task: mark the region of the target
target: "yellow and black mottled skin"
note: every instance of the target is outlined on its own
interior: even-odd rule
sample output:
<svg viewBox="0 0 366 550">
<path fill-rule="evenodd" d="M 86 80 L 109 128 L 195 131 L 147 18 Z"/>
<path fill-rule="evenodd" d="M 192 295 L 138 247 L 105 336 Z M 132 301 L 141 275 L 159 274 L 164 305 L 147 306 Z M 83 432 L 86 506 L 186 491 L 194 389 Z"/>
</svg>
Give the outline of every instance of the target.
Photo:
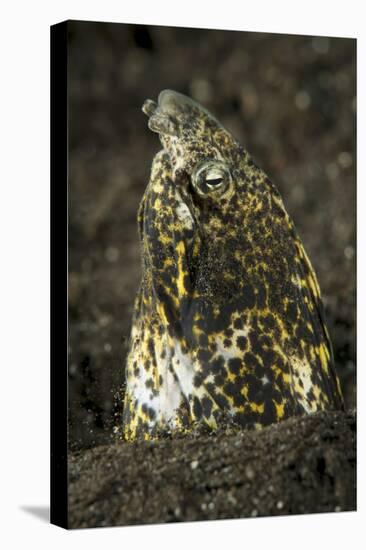
<svg viewBox="0 0 366 550">
<path fill-rule="evenodd" d="M 244 427 L 260 427 L 296 415 L 343 407 L 340 385 L 334 370 L 331 346 L 325 322 L 319 288 L 313 269 L 275 186 L 245 151 L 212 115 L 192 100 L 176 92 L 165 90 L 159 96 L 158 103 L 148 99 L 142 108 L 149 117 L 149 128 L 159 134 L 163 149 L 154 158 L 150 180 L 139 208 L 138 221 L 142 255 L 142 280 L 136 300 L 127 369 L 127 380 L 124 414 L 124 436 L 128 441 L 140 436 L 150 440 L 167 431 L 189 431 L 201 423 L 214 429 L 221 423 L 232 422 Z"/>
</svg>

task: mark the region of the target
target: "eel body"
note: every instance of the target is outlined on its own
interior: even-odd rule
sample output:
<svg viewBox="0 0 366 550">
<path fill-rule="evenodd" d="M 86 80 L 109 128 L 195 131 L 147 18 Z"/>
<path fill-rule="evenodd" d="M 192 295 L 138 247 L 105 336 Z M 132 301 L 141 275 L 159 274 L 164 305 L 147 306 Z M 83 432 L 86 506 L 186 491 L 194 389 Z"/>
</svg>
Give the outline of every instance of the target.
<svg viewBox="0 0 366 550">
<path fill-rule="evenodd" d="M 142 264 L 142 279 L 135 303 L 130 346 L 127 362 L 123 429 L 126 440 L 155 438 L 167 431 L 190 431 L 198 424 L 214 429 L 223 423 L 230 422 L 245 427 L 260 427 L 296 415 L 343 407 L 341 390 L 334 366 L 330 338 L 326 327 L 318 282 L 308 257 L 275 186 L 249 155 L 208 111 L 186 96 L 166 89 L 159 96 L 158 103 L 148 99 L 142 108 L 149 118 L 148 127 L 159 134 L 162 149 L 153 160 L 150 179 L 140 205 L 138 219 Z"/>
</svg>

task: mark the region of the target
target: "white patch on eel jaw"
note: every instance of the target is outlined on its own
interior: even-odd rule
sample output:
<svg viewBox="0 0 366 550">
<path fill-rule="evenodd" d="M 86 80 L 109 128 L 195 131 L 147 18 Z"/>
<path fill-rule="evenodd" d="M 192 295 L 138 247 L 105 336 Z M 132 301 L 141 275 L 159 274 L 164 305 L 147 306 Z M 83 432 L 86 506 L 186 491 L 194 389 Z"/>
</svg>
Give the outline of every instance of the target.
<svg viewBox="0 0 366 550">
<path fill-rule="evenodd" d="M 194 221 L 190 211 L 187 205 L 183 202 L 179 202 L 179 204 L 176 208 L 176 213 L 179 220 L 182 223 L 185 228 L 189 229 L 193 229 L 194 223 Z"/>
</svg>

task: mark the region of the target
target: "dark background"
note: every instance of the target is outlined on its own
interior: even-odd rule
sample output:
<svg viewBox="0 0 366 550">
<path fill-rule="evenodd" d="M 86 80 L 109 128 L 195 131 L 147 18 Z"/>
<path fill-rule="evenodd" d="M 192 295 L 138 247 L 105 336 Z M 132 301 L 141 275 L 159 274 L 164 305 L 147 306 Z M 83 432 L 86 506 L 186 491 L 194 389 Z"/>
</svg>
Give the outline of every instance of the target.
<svg viewBox="0 0 366 550">
<path fill-rule="evenodd" d="M 272 34 L 137 26 L 117 24 L 69 22 L 69 413 L 69 436 L 71 449 L 89 447 L 109 441 L 120 421 L 126 355 L 134 296 L 139 282 L 140 264 L 136 224 L 136 211 L 149 177 L 152 157 L 161 148 L 157 136 L 149 131 L 140 107 L 146 98 L 156 99 L 162 89 L 171 88 L 189 95 L 206 106 L 249 151 L 278 187 L 317 273 L 324 300 L 339 375 L 348 408 L 355 408 L 355 265 L 356 187 L 355 182 L 356 40 Z"/>
</svg>

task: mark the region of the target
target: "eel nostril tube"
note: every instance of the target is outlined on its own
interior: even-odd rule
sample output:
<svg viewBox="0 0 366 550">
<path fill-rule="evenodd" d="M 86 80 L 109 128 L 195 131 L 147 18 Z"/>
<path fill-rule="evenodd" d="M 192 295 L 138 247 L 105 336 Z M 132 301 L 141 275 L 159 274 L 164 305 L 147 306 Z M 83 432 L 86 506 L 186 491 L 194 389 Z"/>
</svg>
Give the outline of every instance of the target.
<svg viewBox="0 0 366 550">
<path fill-rule="evenodd" d="M 153 115 L 157 108 L 157 103 L 154 101 L 150 99 L 147 99 L 144 103 L 142 107 L 142 111 L 149 117 Z"/>
</svg>

